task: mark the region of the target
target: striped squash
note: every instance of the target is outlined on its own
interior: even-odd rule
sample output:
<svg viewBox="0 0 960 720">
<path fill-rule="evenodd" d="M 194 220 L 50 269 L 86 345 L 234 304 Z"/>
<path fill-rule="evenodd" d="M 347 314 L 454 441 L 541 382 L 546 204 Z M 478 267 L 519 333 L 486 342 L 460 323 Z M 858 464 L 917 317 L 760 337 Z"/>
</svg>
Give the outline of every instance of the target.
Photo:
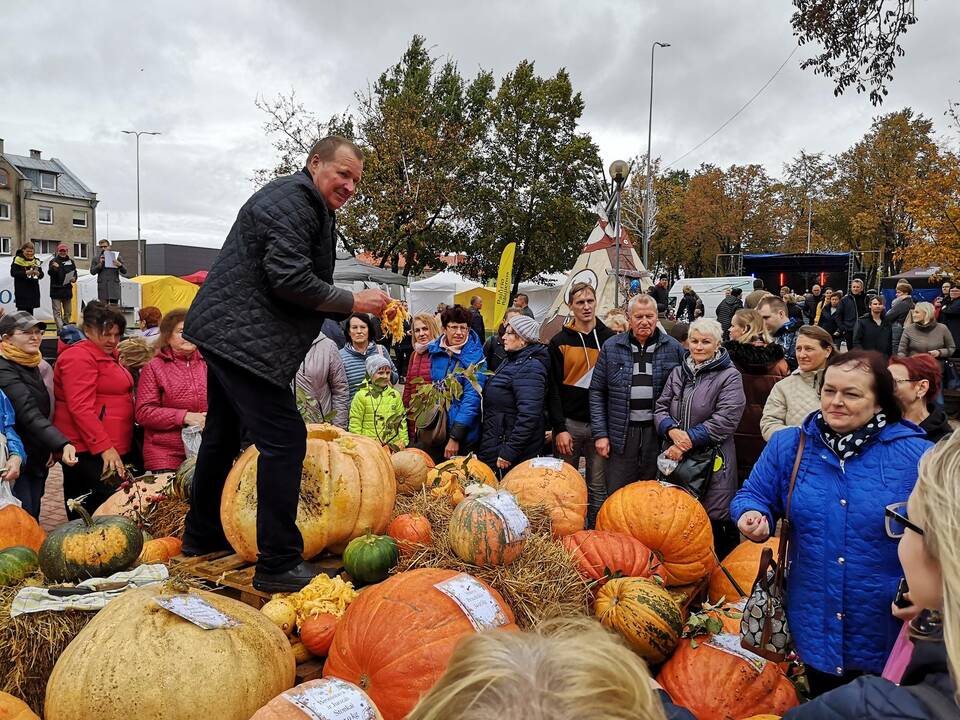
<svg viewBox="0 0 960 720">
<path fill-rule="evenodd" d="M 481 567 L 507 565 L 513 562 L 521 553 L 525 543 L 527 534 L 526 519 L 517 505 L 516 510 L 524 526 L 519 533 L 511 529 L 508 519 L 494 508 L 488 498 L 515 503 L 512 494 L 502 491 L 491 496 L 469 497 L 456 506 L 449 522 L 448 539 L 451 549 L 461 560 Z"/>
<path fill-rule="evenodd" d="M 666 659 L 676 646 L 683 623 L 680 606 L 667 590 L 651 578 L 613 578 L 600 589 L 595 601 L 595 615 L 603 625 L 618 632 L 634 650 L 650 664 L 657 664 Z"/>
</svg>

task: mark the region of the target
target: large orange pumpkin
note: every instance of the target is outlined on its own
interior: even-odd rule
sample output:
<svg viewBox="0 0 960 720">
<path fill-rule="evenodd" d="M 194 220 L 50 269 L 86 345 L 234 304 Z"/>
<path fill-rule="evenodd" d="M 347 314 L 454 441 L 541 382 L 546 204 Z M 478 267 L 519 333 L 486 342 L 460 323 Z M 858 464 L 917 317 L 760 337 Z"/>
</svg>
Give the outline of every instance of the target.
<svg viewBox="0 0 960 720">
<path fill-rule="evenodd" d="M 305 682 L 279 695 L 254 714 L 250 720 L 314 720 L 318 718 L 356 718 L 366 720 L 382 720 L 383 717 L 371 699 L 356 685 L 334 678 L 324 678 Z M 308 706 L 322 708 L 321 715 L 314 711 L 308 713 L 295 704 L 306 702 Z"/>
<path fill-rule="evenodd" d="M 310 425 L 308 429 L 307 450 L 303 465 L 297 521 L 304 543 L 303 557 L 309 560 L 327 548 L 340 553 L 350 540 L 370 532 L 382 534 L 389 523 L 396 495 L 396 483 L 393 468 L 374 439 L 347 433 L 331 425 Z M 227 539 L 238 554 L 251 563 L 257 559 L 256 528 L 256 512 L 257 496 L 256 479 L 258 451 L 252 445 L 238 459 L 227 478 L 221 501 L 221 518 Z"/>
<path fill-rule="evenodd" d="M 432 545 L 432 528 L 430 522 L 425 516 L 414 513 L 408 513 L 397 516 L 387 528 L 387 535 L 396 540 L 402 557 L 410 556 L 419 546 Z"/>
<path fill-rule="evenodd" d="M 149 498 L 163 492 L 168 488 L 175 477 L 175 473 L 161 473 L 153 475 L 146 475 L 133 480 L 128 492 L 120 489 L 105 500 L 94 512 L 93 516 L 122 515 L 131 518 L 136 512 L 147 508 L 149 504 Z"/>
<path fill-rule="evenodd" d="M 550 510 L 554 537 L 561 537 L 584 529 L 587 510 L 587 489 L 584 479 L 572 465 L 556 458 L 538 457 L 519 464 L 511 469 L 504 478 L 501 487 L 513 493 L 522 505 L 543 505 Z"/>
<path fill-rule="evenodd" d="M 767 661 L 741 648 L 739 635 L 720 634 L 694 647 L 688 642 L 681 643 L 673 655 L 663 666 L 657 679 L 675 702 L 688 709 L 700 720 L 726 720 L 730 718 L 741 718 L 763 713 L 781 715 L 798 704 L 798 698 L 793 685 L 776 663 Z"/>
<path fill-rule="evenodd" d="M 650 664 L 660 663 L 672 652 L 678 641 L 683 624 L 680 606 L 667 590 L 650 578 L 615 578 L 606 583 L 598 592 L 595 602 L 595 615 L 603 625 L 618 632 L 633 649 Z"/>
<path fill-rule="evenodd" d="M 561 538 L 561 544 L 573 558 L 579 572 L 587 581 L 593 583 L 594 593 L 610 579 L 616 577 L 648 577 L 655 573 L 658 564 L 655 555 L 641 542 L 626 534 L 594 530 L 582 530 Z"/>
<path fill-rule="evenodd" d="M 599 512 L 596 525 L 597 529 L 629 534 L 655 552 L 662 566 L 659 572 L 668 586 L 691 584 L 700 581 L 716 567 L 711 524 L 704 508 L 694 497 L 680 488 L 655 481 L 637 481 L 618 490 L 605 501 Z"/>
<path fill-rule="evenodd" d="M 494 488 L 498 488 L 498 481 L 492 469 L 471 455 L 467 457 L 454 457 L 429 470 L 426 483 L 435 497 L 449 497 L 452 505 L 456 506 L 464 499 L 466 487 L 472 484 L 484 484 Z"/>
<path fill-rule="evenodd" d="M 324 677 L 337 677 L 358 685 L 372 698 L 386 720 L 401 720 L 408 715 L 423 694 L 431 688 L 443 673 L 456 644 L 461 637 L 476 632 L 477 628 L 453 598 L 436 587 L 439 583 L 466 583 L 485 600 L 483 614 L 489 621 L 480 625 L 516 631 L 513 613 L 498 593 L 483 582 L 471 576 L 444 569 L 425 568 L 400 573 L 377 585 L 366 588 L 348 608 L 338 626 L 324 669 Z"/>
<path fill-rule="evenodd" d="M 28 705 L 18 698 L 4 692 L 0 692 L 0 720 L 39 720 L 38 716 L 34 714 Z"/>
<path fill-rule="evenodd" d="M 421 489 L 427 481 L 428 472 L 431 466 L 427 464 L 423 456 L 426 454 L 421 451 L 412 449 L 405 449 L 393 454 L 390 459 L 396 475 L 397 489 L 397 494 L 412 494 Z"/>
<path fill-rule="evenodd" d="M 182 540 L 172 536 L 159 538 L 147 541 L 143 546 L 139 558 L 139 562 L 143 564 L 154 563 L 166 563 L 173 557 L 180 554 L 182 547 Z"/>
<path fill-rule="evenodd" d="M 733 577 L 747 596 L 751 593 L 752 587 L 758 573 L 761 554 L 765 548 L 771 548 L 776 559 L 779 548 L 779 538 L 773 536 L 763 543 L 756 543 L 749 541 L 743 542 L 731 551 L 721 562 L 723 566 Z M 723 596 L 727 601 L 735 602 L 744 596 L 737 592 L 719 566 L 712 572 L 709 583 L 709 599 L 711 603 L 717 603 Z"/>
<path fill-rule="evenodd" d="M 481 567 L 507 565 L 513 562 L 523 550 L 529 527 L 527 519 L 518 506 L 514 497 L 509 492 L 501 491 L 493 495 L 465 499 L 453 510 L 448 527 L 448 540 L 453 551 L 461 560 Z"/>
<path fill-rule="evenodd" d="M 21 508 L 14 505 L 8 505 L 0 509 L 0 550 L 15 546 L 26 546 L 35 552 L 39 552 L 40 547 L 46 537 L 46 533 L 32 516 Z"/>
</svg>

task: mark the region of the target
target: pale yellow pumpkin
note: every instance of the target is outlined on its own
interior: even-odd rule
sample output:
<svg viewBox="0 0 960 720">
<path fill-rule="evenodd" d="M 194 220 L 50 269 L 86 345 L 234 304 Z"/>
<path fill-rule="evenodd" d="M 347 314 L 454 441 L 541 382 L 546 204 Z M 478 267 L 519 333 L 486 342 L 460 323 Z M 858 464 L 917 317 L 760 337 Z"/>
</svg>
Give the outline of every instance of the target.
<svg viewBox="0 0 960 720">
<path fill-rule="evenodd" d="M 310 425 L 308 429 L 307 452 L 304 460 L 297 517 L 297 526 L 303 538 L 305 560 L 314 557 L 326 549 L 340 553 L 350 540 L 370 532 L 382 534 L 390 521 L 396 495 L 396 481 L 392 465 L 373 439 L 347 433 L 331 425 Z M 256 511 L 257 495 L 256 480 L 258 451 L 253 445 L 240 456 L 227 478 L 221 501 L 221 519 L 227 539 L 238 555 L 251 562 L 256 561 L 258 551 L 256 541 Z"/>
<path fill-rule="evenodd" d="M 407 449 L 393 454 L 390 459 L 395 472 L 398 494 L 411 494 L 417 492 L 426 484 L 429 467 L 421 450 Z"/>
<path fill-rule="evenodd" d="M 295 679 L 295 660 L 288 638 L 259 611 L 231 598 L 203 591 L 189 591 L 239 623 L 235 627 L 205 630 L 157 605 L 154 598 L 171 591 L 158 584 L 126 592 L 99 611 L 61 654 L 48 680 L 44 713 L 46 720 L 167 720 L 171 718 L 215 717 L 219 720 L 247 720 L 274 697 L 293 686 Z"/>
<path fill-rule="evenodd" d="M 150 503 L 149 498 L 162 493 L 168 489 L 176 473 L 160 473 L 142 476 L 133 480 L 128 491 L 117 490 L 94 511 L 93 516 L 118 515 L 132 517 L 137 511 L 146 509 Z"/>
</svg>

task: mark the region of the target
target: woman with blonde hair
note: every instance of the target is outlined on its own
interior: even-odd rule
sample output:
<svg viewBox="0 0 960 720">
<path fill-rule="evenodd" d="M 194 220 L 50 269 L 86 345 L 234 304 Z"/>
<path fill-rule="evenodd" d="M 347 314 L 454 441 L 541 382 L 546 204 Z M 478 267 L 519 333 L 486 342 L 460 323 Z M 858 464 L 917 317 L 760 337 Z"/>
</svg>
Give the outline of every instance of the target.
<svg viewBox="0 0 960 720">
<path fill-rule="evenodd" d="M 746 404 L 740 422 L 734 435 L 734 442 L 736 450 L 738 483 L 742 485 L 766 444 L 760 429 L 760 422 L 766 402 L 776 384 L 788 376 L 790 372 L 782 346 L 774 342 L 765 327 L 761 314 L 756 310 L 741 309 L 734 314 L 730 328 L 730 340 L 723 344 L 736 368 L 741 373 Z"/>
<path fill-rule="evenodd" d="M 913 324 L 904 328 L 898 347 L 897 355 L 908 357 L 921 354 L 928 354 L 941 361 L 951 356 L 957 347 L 952 335 L 946 325 L 936 322 L 934 306 L 926 301 L 916 304 L 912 312 Z"/>
<path fill-rule="evenodd" d="M 960 674 L 960 507 L 960 484 L 955 481 L 960 473 L 960 434 L 954 433 L 920 458 L 918 479 L 907 501 L 888 505 L 885 510 L 885 528 L 887 536 L 899 539 L 898 555 L 909 590 L 906 598 L 912 604 L 904 609 L 894 607 L 890 610 L 900 619 L 909 620 L 925 609 L 941 612 L 943 621 L 924 638 L 916 640 L 911 659 L 899 685 L 879 677 L 862 677 L 789 711 L 783 720 L 814 720 L 825 717 L 930 719 L 960 717 L 960 711 L 955 678 Z"/>
<path fill-rule="evenodd" d="M 626 332 L 629 328 L 629 322 L 624 311 L 618 308 L 614 308 L 607 312 L 603 319 L 604 324 L 616 333 Z"/>
<path fill-rule="evenodd" d="M 557 618 L 543 623 L 536 629 L 523 632 L 489 632 L 470 635 L 458 643 L 444 674 L 408 716 L 409 720 L 665 720 L 663 700 L 670 701 L 654 689 L 655 685 L 644 662 L 595 620 L 584 618 Z M 686 710 L 676 709 L 671 718 L 694 718 Z"/>
<path fill-rule="evenodd" d="M 820 390 L 827 361 L 835 351 L 832 336 L 821 327 L 814 325 L 804 325 L 797 330 L 796 351 L 798 369 L 774 385 L 765 403 L 760 421 L 760 428 L 764 440 L 769 442 L 774 433 L 787 427 L 800 426 L 807 415 L 820 408 Z"/>
<path fill-rule="evenodd" d="M 431 382 L 430 374 L 431 364 L 430 357 L 427 351 L 427 346 L 440 335 L 440 325 L 435 315 L 428 313 L 419 313 L 412 318 L 411 329 L 413 344 L 412 351 L 409 358 L 402 396 L 403 406 L 409 410 L 412 397 L 420 387 Z M 416 431 L 415 417 L 408 416 L 408 435 L 410 442 L 414 444 Z M 418 377 L 422 382 L 414 382 Z"/>
</svg>

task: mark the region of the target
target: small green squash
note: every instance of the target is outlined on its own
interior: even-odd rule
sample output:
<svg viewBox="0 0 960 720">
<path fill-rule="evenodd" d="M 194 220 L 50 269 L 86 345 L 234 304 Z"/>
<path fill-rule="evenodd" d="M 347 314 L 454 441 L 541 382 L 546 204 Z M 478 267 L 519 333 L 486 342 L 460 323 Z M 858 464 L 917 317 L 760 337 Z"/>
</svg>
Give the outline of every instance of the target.
<svg viewBox="0 0 960 720">
<path fill-rule="evenodd" d="M 0 587 L 5 587 L 17 584 L 29 575 L 38 569 L 38 554 L 30 548 L 23 546 L 14 546 L 0 551 Z"/>
<path fill-rule="evenodd" d="M 185 459 L 183 463 L 178 467 L 171 484 L 171 492 L 174 497 L 189 503 L 191 494 L 196 463 L 196 456 L 192 456 Z"/>
<path fill-rule="evenodd" d="M 129 519 L 116 515 L 91 517 L 84 507 L 73 499 L 67 504 L 82 517 L 64 524 L 51 531 L 41 546 L 39 554 L 39 567 L 48 580 L 55 582 L 73 582 L 93 577 L 104 577 L 131 567 L 137 560 L 142 550 L 144 539 L 142 531 Z"/>
<path fill-rule="evenodd" d="M 351 541 L 347 546 L 343 554 L 343 561 L 345 569 L 352 579 L 360 583 L 369 584 L 381 582 L 387 578 L 390 570 L 396 565 L 399 559 L 399 549 L 394 539 L 386 535 L 381 536 L 368 533 Z"/>
</svg>

